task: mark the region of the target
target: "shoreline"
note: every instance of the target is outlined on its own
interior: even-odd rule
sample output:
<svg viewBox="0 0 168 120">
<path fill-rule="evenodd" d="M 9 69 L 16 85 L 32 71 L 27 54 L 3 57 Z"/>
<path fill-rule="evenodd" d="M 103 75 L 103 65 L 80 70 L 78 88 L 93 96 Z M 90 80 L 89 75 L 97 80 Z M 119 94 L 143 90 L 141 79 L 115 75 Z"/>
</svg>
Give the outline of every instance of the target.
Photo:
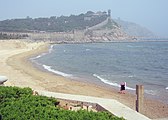
<svg viewBox="0 0 168 120">
<path fill-rule="evenodd" d="M 105 77 L 101 76 L 101 73 L 97 72 L 98 74 L 97 75 L 95 71 L 92 72 L 92 71 L 87 74 L 84 71 L 84 73 L 77 71 L 73 71 L 73 72 L 68 69 L 58 69 L 58 68 L 53 66 L 51 68 L 51 64 L 47 62 L 38 62 L 38 60 L 35 60 L 35 64 L 36 62 L 38 63 L 34 65 L 36 66 L 35 67 L 41 68 L 40 69 L 48 72 L 49 71 L 55 73 L 57 75 L 65 77 L 69 79 L 74 79 L 80 82 L 90 83 L 91 84 L 95 84 L 99 86 L 108 87 L 117 90 L 121 89 L 120 88 L 120 84 L 116 82 L 115 78 L 111 78 L 109 79 Z M 146 97 L 150 99 L 154 99 L 157 100 L 166 104 L 168 104 L 167 99 L 167 95 L 166 91 L 161 92 L 161 94 L 156 92 L 160 90 L 160 89 L 157 90 L 156 88 L 152 89 L 146 87 L 146 84 L 144 84 L 145 89 L 144 93 Z M 134 83 L 132 84 L 127 81 L 128 82 L 126 90 L 129 92 L 134 94 L 135 92 L 136 87 Z M 70 45 L 70 46 L 73 44 L 64 44 L 62 45 L 56 44 L 55 47 L 59 46 L 63 46 Z M 80 45 L 85 45 L 85 43 L 76 43 L 73 47 Z M 128 78 L 131 78 L 135 76 L 129 75 L 128 74 Z M 62 51 L 64 50 L 64 52 L 67 51 L 65 46 L 65 48 Z M 49 51 L 53 50 L 51 48 L 53 47 L 50 47 Z M 95 45 L 96 44 L 102 44 L 100 43 L 93 43 Z M 111 79 L 115 82 L 111 82 L 110 80 Z M 132 44 L 127 44 L 131 46 L 132 48 Z M 62 68 L 64 67 L 60 67 L 58 64 L 59 68 Z M 108 44 L 106 43 L 101 43 L 104 44 Z M 56 54 L 56 50 L 54 53 Z M 90 46 L 92 43 L 89 44 Z M 61 56 L 59 53 L 60 57 L 62 57 Z M 123 43 L 122 41 L 121 45 Z M 88 43 L 86 43 L 87 46 Z M 53 46 L 53 45 L 54 44 L 50 45 Z M 138 44 L 137 47 L 139 44 L 138 42 Z M 151 76 L 150 74 L 149 77 Z M 118 80 L 120 81 L 119 78 Z M 131 41 L 130 43 L 132 43 Z M 135 45 L 134 43 L 133 45 Z M 88 50 L 87 48 L 86 50 Z M 61 53 L 63 54 L 65 53 Z M 38 56 L 40 56 L 39 54 Z M 141 84 L 140 82 L 139 84 Z M 65 57 L 64 55 L 63 56 Z M 45 59 L 45 56 L 44 57 Z M 42 58 L 43 60 L 43 57 Z M 165 88 L 166 90 L 166 87 Z"/>
<path fill-rule="evenodd" d="M 39 47 L 33 50 L 27 51 L 20 54 L 15 55 L 11 56 L 5 60 L 5 61 L 9 67 L 10 66 L 15 72 L 11 72 L 11 78 L 14 76 L 18 76 L 16 79 L 21 79 L 18 83 L 17 82 L 19 81 L 12 81 L 14 86 L 15 85 L 20 87 L 24 87 L 28 86 L 32 88 L 33 89 L 47 90 L 53 92 L 58 92 L 63 93 L 74 94 L 92 96 L 104 98 L 110 98 L 115 99 L 120 102 L 126 105 L 135 110 L 135 101 L 136 97 L 135 94 L 125 93 L 127 94 L 119 94 L 117 90 L 100 86 L 83 82 L 76 81 L 48 72 L 40 70 L 33 65 L 29 59 L 33 56 L 38 55 L 47 51 L 48 51 L 48 49 L 49 44 L 45 43 L 41 45 L 44 47 Z M 167 117 L 168 115 L 168 105 L 166 105 L 162 103 L 155 100 L 153 100 L 145 99 L 145 108 L 144 115 L 145 115 L 151 118 L 160 118 Z M 20 77 L 19 74 L 22 74 L 22 79 Z M 30 81 L 27 83 L 28 79 Z M 11 84 L 6 84 L 9 85 Z"/>
</svg>

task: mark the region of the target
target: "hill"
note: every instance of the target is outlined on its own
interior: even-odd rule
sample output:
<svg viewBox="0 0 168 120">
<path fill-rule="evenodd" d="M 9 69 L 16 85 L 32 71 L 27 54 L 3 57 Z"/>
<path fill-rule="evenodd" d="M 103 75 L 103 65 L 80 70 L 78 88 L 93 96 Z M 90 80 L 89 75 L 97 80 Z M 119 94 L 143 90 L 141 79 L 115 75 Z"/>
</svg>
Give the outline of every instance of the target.
<svg viewBox="0 0 168 120">
<path fill-rule="evenodd" d="M 112 41 L 115 40 L 130 40 L 135 37 L 144 38 L 151 38 L 156 37 L 156 35 L 146 28 L 139 25 L 135 23 L 121 20 L 122 19 L 111 19 L 111 12 L 110 10 L 107 12 L 100 12 L 102 11 L 96 12 L 88 11 L 88 12 L 84 14 L 84 13 L 78 15 L 62 16 L 58 17 L 54 16 L 52 16 L 49 18 L 34 18 L 34 19 L 29 17 L 22 19 L 15 19 L 0 21 L 0 32 L 9 32 L 36 33 L 51 33 L 55 32 L 60 33 L 62 32 L 64 34 L 54 35 L 56 34 L 52 35 L 57 37 L 51 37 L 50 39 L 50 35 L 45 36 L 40 34 L 35 36 L 29 34 L 30 39 L 36 39 L 51 40 L 56 39 L 60 41 L 65 40 L 65 41 L 86 42 Z M 16 34 L 16 35 L 9 33 L 1 33 L 0 35 L 0 39 L 4 39 L 8 38 L 10 39 L 17 38 L 21 38 L 28 37 L 27 33 L 24 35 L 20 35 Z"/>
<path fill-rule="evenodd" d="M 62 16 L 59 17 L 53 16 L 49 18 L 36 18 L 34 19 L 29 17 L 22 19 L 15 19 L 0 21 L 0 31 L 7 32 L 27 32 L 36 31 L 55 32 L 66 32 L 71 31 L 75 29 L 80 30 L 87 29 L 85 28 L 90 27 L 98 24 L 107 19 L 108 15 L 106 12 L 97 12 L 95 13 L 91 11 L 86 12 L 88 13 L 83 14 L 83 13 L 78 15 Z"/>
<path fill-rule="evenodd" d="M 24 37 L 26 35 L 28 37 L 32 40 L 48 40 L 53 41 L 58 43 L 63 42 L 71 43 L 82 42 L 102 42 L 118 40 L 127 40 L 132 38 L 126 34 L 115 21 L 111 19 L 111 12 L 109 9 L 108 12 L 100 12 L 102 11 L 96 12 L 88 11 L 88 12 L 84 14 L 65 16 L 61 16 L 59 17 L 53 16 L 49 18 L 37 18 L 33 19 L 29 17 L 28 17 L 24 19 L 15 19 L 0 21 L 0 32 L 2 32 L 1 37 L 0 39 L 9 38 L 14 38 L 10 36 L 18 36 L 19 31 L 20 33 L 25 33 L 25 35 L 20 35 Z M 17 35 L 13 35 L 14 32 Z"/>
<path fill-rule="evenodd" d="M 139 25 L 135 23 L 121 20 L 122 19 L 115 19 L 114 21 L 121 26 L 121 27 L 128 35 L 138 37 L 138 36 L 143 37 L 155 37 L 156 35 L 152 32 L 146 28 Z"/>
</svg>

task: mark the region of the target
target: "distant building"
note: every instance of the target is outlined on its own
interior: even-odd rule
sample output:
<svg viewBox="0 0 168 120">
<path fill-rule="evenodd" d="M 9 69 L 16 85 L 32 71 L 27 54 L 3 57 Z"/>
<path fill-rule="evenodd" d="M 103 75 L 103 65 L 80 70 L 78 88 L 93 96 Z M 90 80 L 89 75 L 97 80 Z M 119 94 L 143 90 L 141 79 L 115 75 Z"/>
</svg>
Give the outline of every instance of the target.
<svg viewBox="0 0 168 120">
<path fill-rule="evenodd" d="M 88 20 L 89 21 L 97 17 L 104 16 L 102 15 L 107 15 L 107 12 L 103 12 L 99 11 L 95 13 L 91 11 L 88 11 L 85 15 L 84 20 Z"/>
</svg>

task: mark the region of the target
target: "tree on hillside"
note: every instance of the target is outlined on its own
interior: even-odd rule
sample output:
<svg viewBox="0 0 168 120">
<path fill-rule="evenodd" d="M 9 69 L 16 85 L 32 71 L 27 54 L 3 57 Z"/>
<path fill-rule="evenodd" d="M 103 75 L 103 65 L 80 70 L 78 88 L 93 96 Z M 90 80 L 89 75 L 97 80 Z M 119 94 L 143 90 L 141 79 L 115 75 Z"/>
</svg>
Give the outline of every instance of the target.
<svg viewBox="0 0 168 120">
<path fill-rule="evenodd" d="M 0 21 L 0 31 L 5 31 L 10 32 L 8 31 L 23 32 L 40 31 L 57 32 L 64 32 L 71 31 L 75 29 L 79 29 L 80 30 L 84 29 L 89 26 L 90 27 L 100 23 L 105 20 L 108 16 L 107 14 L 99 15 L 96 16 L 96 15 L 89 21 L 84 20 L 84 18 L 88 15 L 92 15 L 95 13 L 91 11 L 89 11 L 85 14 L 74 15 L 66 16 L 61 16 L 59 17 L 53 16 L 49 18 L 37 18 L 33 19 L 29 17 L 22 19 L 16 19 Z"/>
</svg>

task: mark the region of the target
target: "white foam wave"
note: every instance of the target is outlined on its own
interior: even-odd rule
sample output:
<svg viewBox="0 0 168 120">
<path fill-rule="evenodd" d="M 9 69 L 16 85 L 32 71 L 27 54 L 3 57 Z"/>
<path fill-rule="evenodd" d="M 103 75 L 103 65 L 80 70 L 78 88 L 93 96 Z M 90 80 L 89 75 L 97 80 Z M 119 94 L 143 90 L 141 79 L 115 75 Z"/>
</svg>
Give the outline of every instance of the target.
<svg viewBox="0 0 168 120">
<path fill-rule="evenodd" d="M 90 49 L 86 49 L 85 51 L 90 51 Z"/>
<path fill-rule="evenodd" d="M 168 90 L 168 87 L 167 87 L 164 89 Z"/>
<path fill-rule="evenodd" d="M 30 60 L 34 60 L 39 58 L 47 54 L 48 53 L 43 53 L 35 57 L 30 58 Z"/>
<path fill-rule="evenodd" d="M 138 48 L 143 46 L 137 46 L 127 45 L 127 47 L 134 48 Z"/>
<path fill-rule="evenodd" d="M 41 53 L 43 54 L 39 55 L 36 57 L 34 58 L 36 59 L 46 55 L 48 53 Z"/>
<path fill-rule="evenodd" d="M 132 75 L 127 76 L 130 78 L 131 78 L 135 77 Z"/>
<path fill-rule="evenodd" d="M 54 45 L 51 45 L 49 51 L 50 54 L 53 50 Z"/>
<path fill-rule="evenodd" d="M 30 58 L 30 60 L 34 60 L 46 55 L 47 54 L 52 52 L 54 45 L 51 45 L 49 50 L 48 53 L 43 53 L 35 57 Z"/>
<path fill-rule="evenodd" d="M 35 57 L 32 59 L 37 59 L 41 57 L 43 55 L 39 55 Z"/>
<path fill-rule="evenodd" d="M 155 94 L 157 93 L 152 90 L 145 90 L 145 93 L 152 95 L 157 95 Z"/>
<path fill-rule="evenodd" d="M 111 86 L 120 87 L 120 84 L 111 82 L 111 81 L 105 79 L 100 77 L 101 76 L 99 76 L 95 74 L 93 74 L 93 76 L 101 80 L 103 83 L 111 85 Z M 134 88 L 128 87 L 126 85 L 126 89 L 131 90 L 136 90 Z"/>
<path fill-rule="evenodd" d="M 66 77 L 72 77 L 72 75 L 71 74 L 67 74 L 59 71 L 57 71 L 51 68 L 51 66 L 43 65 L 42 65 L 44 69 L 45 69 L 56 74 Z"/>
</svg>

